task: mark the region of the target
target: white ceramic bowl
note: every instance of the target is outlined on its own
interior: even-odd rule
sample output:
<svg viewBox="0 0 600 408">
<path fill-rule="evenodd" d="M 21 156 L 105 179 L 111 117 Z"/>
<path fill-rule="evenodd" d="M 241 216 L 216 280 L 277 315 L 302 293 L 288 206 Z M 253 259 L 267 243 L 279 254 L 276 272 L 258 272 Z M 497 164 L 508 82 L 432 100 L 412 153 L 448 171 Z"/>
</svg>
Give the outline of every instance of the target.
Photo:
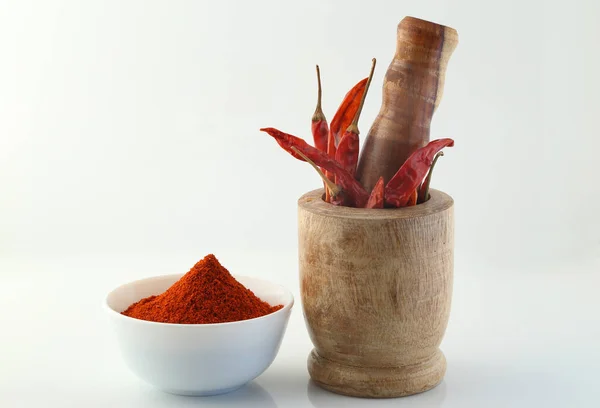
<svg viewBox="0 0 600 408">
<path fill-rule="evenodd" d="M 241 276 L 234 276 L 238 281 L 251 290 L 261 299 L 272 305 L 283 304 L 283 308 L 266 316 L 242 321 L 216 324 L 170 324 L 145 321 L 125 316 L 120 313 L 133 303 L 148 296 L 162 293 L 183 275 L 179 274 L 155 277 L 136 281 L 120 286 L 108 294 L 105 304 L 110 320 L 115 329 L 124 360 L 130 369 L 140 378 L 166 392 L 183 395 L 212 395 L 225 393 L 238 388 L 257 377 L 269 367 L 278 352 L 287 324 L 294 301 L 291 293 L 281 286 L 262 280 Z"/>
</svg>

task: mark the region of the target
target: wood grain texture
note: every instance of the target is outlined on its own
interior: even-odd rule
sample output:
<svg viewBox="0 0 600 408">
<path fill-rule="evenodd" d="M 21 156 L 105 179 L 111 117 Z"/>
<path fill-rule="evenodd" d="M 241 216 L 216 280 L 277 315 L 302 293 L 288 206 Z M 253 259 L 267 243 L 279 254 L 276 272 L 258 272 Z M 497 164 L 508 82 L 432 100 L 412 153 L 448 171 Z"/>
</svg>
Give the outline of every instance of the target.
<svg viewBox="0 0 600 408">
<path fill-rule="evenodd" d="M 417 206 L 398 209 L 360 209 L 334 206 L 322 201 L 323 190 L 315 190 L 299 198 L 299 260 L 302 304 L 308 331 L 315 348 L 309 357 L 309 373 L 316 383 L 334 392 L 361 397 L 390 397 L 414 394 L 432 388 L 440 382 L 445 372 L 446 362 L 439 348 L 445 331 L 450 311 L 453 269 L 453 200 L 447 194 L 431 189 L 431 200 Z"/>
<path fill-rule="evenodd" d="M 358 166 L 357 177 L 368 191 L 372 189 L 379 177 L 383 176 L 386 184 L 412 152 L 426 144 L 430 137 L 430 123 L 435 110 L 441 101 L 447 65 L 452 53 L 458 44 L 458 33 L 452 28 L 412 17 L 406 17 L 398 24 L 397 35 L 397 47 L 395 55 L 385 75 L 383 87 L 383 99 L 381 108 L 365 140 Z"/>
</svg>

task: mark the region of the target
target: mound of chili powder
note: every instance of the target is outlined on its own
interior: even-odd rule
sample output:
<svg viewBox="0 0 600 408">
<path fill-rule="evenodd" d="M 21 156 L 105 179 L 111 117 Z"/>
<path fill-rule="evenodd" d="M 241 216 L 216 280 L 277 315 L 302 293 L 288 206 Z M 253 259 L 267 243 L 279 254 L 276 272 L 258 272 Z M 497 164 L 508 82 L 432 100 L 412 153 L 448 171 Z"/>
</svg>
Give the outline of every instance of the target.
<svg viewBox="0 0 600 408">
<path fill-rule="evenodd" d="M 250 319 L 269 314 L 282 308 L 282 305 L 272 306 L 258 298 L 255 294 L 233 278 L 226 268 L 222 266 L 213 254 L 209 254 L 199 262 L 187 273 L 162 294 L 145 298 L 127 308 L 122 314 L 131 317 L 144 320 L 167 323 L 188 324 L 200 324 L 230 322 Z"/>
</svg>

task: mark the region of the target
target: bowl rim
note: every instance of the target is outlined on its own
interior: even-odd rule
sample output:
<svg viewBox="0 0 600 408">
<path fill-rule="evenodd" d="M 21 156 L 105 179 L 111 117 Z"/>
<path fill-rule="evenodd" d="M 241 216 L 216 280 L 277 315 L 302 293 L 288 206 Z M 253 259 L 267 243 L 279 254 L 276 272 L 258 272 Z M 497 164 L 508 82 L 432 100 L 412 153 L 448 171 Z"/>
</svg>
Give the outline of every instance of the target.
<svg viewBox="0 0 600 408">
<path fill-rule="evenodd" d="M 183 273 L 159 275 L 138 279 L 124 283 L 110 290 L 104 298 L 103 307 L 111 316 L 128 321 L 136 323 L 168 327 L 193 327 L 197 328 L 204 327 L 218 327 L 240 324 L 247 324 L 261 319 L 265 319 L 278 314 L 284 313 L 292 308 L 295 302 L 294 297 L 290 290 L 279 284 L 268 280 L 245 275 L 232 275 L 236 280 L 239 278 L 246 278 L 270 284 L 281 288 L 287 296 L 289 300 L 282 308 L 274 312 L 261 316 L 249 319 L 236 321 L 217 323 L 208 323 L 188 324 L 172 323 L 158 322 L 139 319 L 124 315 L 114 309 L 108 304 L 108 300 L 111 294 L 125 286 L 145 281 L 171 277 L 178 277 L 180 278 L 186 274 Z"/>
</svg>

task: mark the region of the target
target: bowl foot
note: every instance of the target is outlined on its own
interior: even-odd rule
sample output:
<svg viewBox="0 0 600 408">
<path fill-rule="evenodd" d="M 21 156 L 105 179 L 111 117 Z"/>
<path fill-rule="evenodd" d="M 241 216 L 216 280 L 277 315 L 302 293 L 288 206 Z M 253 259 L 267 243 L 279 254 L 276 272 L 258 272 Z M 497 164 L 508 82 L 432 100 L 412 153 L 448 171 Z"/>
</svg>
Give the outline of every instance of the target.
<svg viewBox="0 0 600 408">
<path fill-rule="evenodd" d="M 357 397 L 378 398 L 385 398 L 406 396 L 427 391 L 438 385 L 443 379 L 446 369 L 446 361 L 443 353 L 439 350 L 430 358 L 418 364 L 400 367 L 365 367 L 351 366 L 323 358 L 313 349 L 308 358 L 308 371 L 313 381 L 319 386 L 329 391 L 340 394 Z"/>
<path fill-rule="evenodd" d="M 244 384 L 229 388 L 220 389 L 207 391 L 181 390 L 163 389 L 164 392 L 171 394 L 185 396 L 203 397 L 204 396 L 212 396 L 224 394 L 232 392 L 242 387 Z"/>
</svg>

